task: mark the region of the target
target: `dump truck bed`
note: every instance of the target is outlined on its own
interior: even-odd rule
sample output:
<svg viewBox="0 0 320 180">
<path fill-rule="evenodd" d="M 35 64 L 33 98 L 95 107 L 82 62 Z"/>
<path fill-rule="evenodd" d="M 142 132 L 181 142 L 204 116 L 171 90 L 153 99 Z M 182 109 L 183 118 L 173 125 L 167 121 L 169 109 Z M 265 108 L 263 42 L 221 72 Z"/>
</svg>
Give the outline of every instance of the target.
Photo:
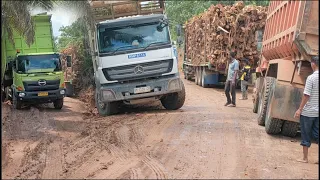
<svg viewBox="0 0 320 180">
<path fill-rule="evenodd" d="M 15 43 L 15 47 L 8 38 L 8 34 L 6 33 L 5 32 L 5 37 L 1 40 L 2 42 L 2 52 L 1 50 L 2 58 L 2 72 L 4 72 L 4 70 L 7 60 L 16 56 L 17 50 L 17 49 L 20 50 L 21 55 L 22 54 L 35 53 L 54 52 L 54 41 L 52 32 L 51 15 L 35 15 L 37 16 L 33 16 L 34 22 L 35 20 L 35 40 L 33 44 L 29 47 L 26 43 L 24 38 L 14 31 L 13 34 L 14 41 Z"/>
<path fill-rule="evenodd" d="M 267 61 L 275 59 L 302 60 L 310 60 L 310 57 L 314 55 L 318 55 L 319 47 L 318 33 L 319 25 L 319 9 L 318 7 L 319 1 L 271 1 L 268 10 L 268 14 L 263 40 L 263 48 L 262 52 L 265 59 Z"/>
</svg>

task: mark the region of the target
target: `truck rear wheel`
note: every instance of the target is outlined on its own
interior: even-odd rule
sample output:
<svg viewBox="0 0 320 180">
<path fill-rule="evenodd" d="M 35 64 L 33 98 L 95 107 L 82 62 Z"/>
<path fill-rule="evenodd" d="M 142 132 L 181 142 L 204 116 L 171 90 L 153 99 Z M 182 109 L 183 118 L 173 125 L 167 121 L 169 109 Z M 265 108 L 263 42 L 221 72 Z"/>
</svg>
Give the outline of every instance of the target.
<svg viewBox="0 0 320 180">
<path fill-rule="evenodd" d="M 202 71 L 202 67 L 198 67 L 199 77 L 198 75 L 199 86 L 202 86 L 202 76 L 203 72 Z"/>
<path fill-rule="evenodd" d="M 62 109 L 63 105 L 63 103 L 64 99 L 62 98 L 63 99 L 58 99 L 53 102 L 55 110 L 56 109 Z"/>
<path fill-rule="evenodd" d="M 272 87 L 276 79 L 272 77 L 266 77 L 265 80 L 264 85 L 262 88 L 261 93 L 257 93 L 259 94 L 258 98 L 259 98 L 258 102 L 259 101 L 258 111 L 259 115 L 257 120 L 259 125 L 263 126 L 265 125 L 266 115 L 268 105 L 270 98 Z"/>
<path fill-rule="evenodd" d="M 201 83 L 202 87 L 207 88 L 208 86 L 208 84 L 205 84 L 204 80 L 205 78 L 206 72 L 205 71 L 205 67 L 202 68 L 201 79 Z"/>
<path fill-rule="evenodd" d="M 259 97 L 260 91 L 259 92 L 260 88 L 258 86 L 260 85 L 260 81 L 263 79 L 259 78 L 256 80 L 256 82 L 254 87 L 254 91 L 252 97 L 253 95 L 253 112 L 256 113 L 258 112 L 259 101 Z"/>
<path fill-rule="evenodd" d="M 12 106 L 13 104 L 14 109 L 22 109 L 22 101 L 21 101 L 18 99 L 13 95 L 12 98 L 13 96 L 12 102 Z"/>
<path fill-rule="evenodd" d="M 283 124 L 283 120 L 276 118 L 272 118 L 271 115 L 271 108 L 269 102 L 272 97 L 272 88 L 269 89 L 269 94 L 267 106 L 267 109 L 265 117 L 265 131 L 269 134 L 277 134 L 281 132 L 281 129 Z M 266 82 L 267 82 L 271 83 L 270 82 L 266 77 Z M 275 80 L 274 77 L 273 79 Z"/>
<path fill-rule="evenodd" d="M 195 67 L 195 84 L 198 85 L 199 83 L 199 72 L 198 67 Z"/>
<path fill-rule="evenodd" d="M 95 95 L 95 99 L 96 105 L 99 115 L 103 116 L 107 116 L 115 114 L 118 112 L 118 103 L 116 102 L 111 102 L 103 103 L 101 100 L 101 98 L 97 90 L 96 89 Z"/>
<path fill-rule="evenodd" d="M 290 121 L 284 121 L 281 132 L 284 136 L 295 137 L 299 128 L 299 123 Z"/>
<path fill-rule="evenodd" d="M 185 88 L 183 83 L 181 81 L 182 89 L 180 92 L 173 93 L 169 95 L 168 95 L 161 99 L 161 102 L 164 107 L 169 110 L 175 110 L 180 109 L 183 105 L 185 101 Z"/>
</svg>

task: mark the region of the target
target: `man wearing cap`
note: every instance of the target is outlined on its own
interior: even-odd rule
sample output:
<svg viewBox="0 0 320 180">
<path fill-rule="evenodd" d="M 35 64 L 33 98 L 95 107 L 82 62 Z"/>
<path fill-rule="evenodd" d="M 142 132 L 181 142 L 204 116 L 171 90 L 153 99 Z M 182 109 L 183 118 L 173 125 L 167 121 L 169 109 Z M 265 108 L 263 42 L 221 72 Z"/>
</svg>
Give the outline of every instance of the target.
<svg viewBox="0 0 320 180">
<path fill-rule="evenodd" d="M 248 81 L 250 80 L 251 76 L 251 68 L 249 64 L 249 61 L 246 59 L 244 59 L 243 62 L 243 67 L 241 71 L 242 74 L 240 78 L 241 82 L 241 87 L 242 97 L 238 99 L 243 100 L 244 100 L 248 99 L 247 92 Z"/>
<path fill-rule="evenodd" d="M 316 141 L 318 145 L 319 141 L 319 71 L 318 73 L 319 65 L 319 56 L 314 56 L 311 61 L 311 66 L 314 74 L 309 75 L 306 81 L 305 87 L 301 103 L 299 108 L 296 112 L 294 116 L 296 117 L 300 117 L 301 134 L 302 139 L 301 144 L 303 147 L 303 159 L 300 159 L 297 161 L 307 163 L 308 161 L 308 149 L 311 145 L 311 140 L 312 136 Z"/>
</svg>

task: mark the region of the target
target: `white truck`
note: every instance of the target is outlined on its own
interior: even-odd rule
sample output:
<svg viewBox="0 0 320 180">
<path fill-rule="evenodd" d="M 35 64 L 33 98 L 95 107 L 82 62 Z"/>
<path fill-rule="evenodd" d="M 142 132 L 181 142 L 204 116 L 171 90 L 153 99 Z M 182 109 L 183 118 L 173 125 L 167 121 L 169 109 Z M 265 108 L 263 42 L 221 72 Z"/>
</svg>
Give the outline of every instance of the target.
<svg viewBox="0 0 320 180">
<path fill-rule="evenodd" d="M 160 100 L 163 106 L 169 110 L 176 110 L 183 106 L 185 99 L 185 89 L 179 75 L 177 59 L 174 47 L 170 37 L 168 20 L 163 13 L 164 5 L 164 1 L 157 1 L 147 6 L 143 1 L 130 1 L 111 3 L 102 3 L 98 1 L 91 1 L 91 7 L 95 13 L 96 23 L 94 32 L 89 32 L 91 50 L 93 55 L 94 78 L 96 87 L 95 92 L 95 100 L 98 113 L 103 116 L 107 116 L 117 113 L 119 106 L 124 103 L 132 104 L 143 101 Z M 117 5 L 121 6 L 126 5 L 130 7 L 136 7 L 135 11 L 117 14 L 115 10 Z M 111 15 L 98 16 L 98 9 L 111 9 Z"/>
</svg>

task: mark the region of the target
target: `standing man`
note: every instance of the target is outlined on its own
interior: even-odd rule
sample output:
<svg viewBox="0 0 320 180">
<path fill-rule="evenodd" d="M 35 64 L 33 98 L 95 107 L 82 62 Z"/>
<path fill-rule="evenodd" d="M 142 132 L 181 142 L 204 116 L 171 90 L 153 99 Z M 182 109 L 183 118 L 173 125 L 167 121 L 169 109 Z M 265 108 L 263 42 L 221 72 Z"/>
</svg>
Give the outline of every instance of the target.
<svg viewBox="0 0 320 180">
<path fill-rule="evenodd" d="M 246 58 L 245 60 L 244 58 L 243 63 L 244 61 L 243 65 L 243 69 L 241 71 L 242 74 L 240 79 L 241 81 L 241 87 L 242 97 L 238 99 L 243 100 L 244 100 L 248 99 L 247 95 L 247 91 L 248 81 L 250 80 L 251 76 L 251 67 L 249 66 L 249 62 Z"/>
<path fill-rule="evenodd" d="M 230 58 L 231 56 L 229 63 L 227 79 L 225 85 L 225 93 L 227 98 L 227 102 L 225 105 L 225 106 L 230 107 L 236 107 L 236 101 L 235 103 L 236 98 L 236 94 L 235 89 L 236 84 L 237 74 L 239 70 L 239 63 L 235 58 L 235 52 L 230 52 Z M 230 89 L 231 91 L 232 100 L 231 101 L 230 94 Z"/>
<path fill-rule="evenodd" d="M 319 65 L 319 56 L 314 56 L 311 61 L 311 66 L 314 72 L 307 78 L 305 86 L 304 93 L 299 109 L 295 112 L 295 117 L 300 117 L 301 135 L 302 140 L 301 144 L 303 147 L 303 159 L 297 161 L 307 163 L 308 161 L 308 149 L 311 145 L 311 139 L 312 135 L 316 141 L 318 145 L 319 141 L 319 71 L 318 73 Z"/>
</svg>

